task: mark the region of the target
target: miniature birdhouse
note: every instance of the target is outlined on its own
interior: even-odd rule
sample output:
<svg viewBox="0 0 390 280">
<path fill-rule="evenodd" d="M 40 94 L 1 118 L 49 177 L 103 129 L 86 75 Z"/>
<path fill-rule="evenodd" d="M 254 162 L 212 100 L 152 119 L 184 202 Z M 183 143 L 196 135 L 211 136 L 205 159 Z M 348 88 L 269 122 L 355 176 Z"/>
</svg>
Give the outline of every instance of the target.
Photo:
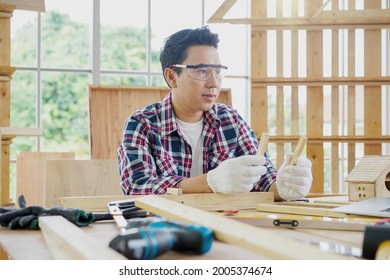
<svg viewBox="0 0 390 280">
<path fill-rule="evenodd" d="M 373 197 L 390 197 L 390 156 L 364 156 L 347 176 L 345 180 L 348 184 L 348 193 L 350 201 L 359 201 Z"/>
</svg>

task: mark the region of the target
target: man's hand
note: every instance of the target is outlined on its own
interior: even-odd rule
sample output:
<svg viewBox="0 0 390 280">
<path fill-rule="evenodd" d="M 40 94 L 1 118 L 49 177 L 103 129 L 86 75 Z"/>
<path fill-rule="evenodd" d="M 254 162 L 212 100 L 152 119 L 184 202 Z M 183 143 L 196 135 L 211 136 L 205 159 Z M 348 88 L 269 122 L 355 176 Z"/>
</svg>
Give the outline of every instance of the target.
<svg viewBox="0 0 390 280">
<path fill-rule="evenodd" d="M 236 158 L 228 159 L 221 163 L 216 169 L 212 170 L 207 173 L 207 182 L 214 193 L 234 193 L 249 192 L 253 188 L 253 184 L 259 181 L 261 176 L 265 174 L 267 170 L 265 166 L 264 167 L 265 160 L 263 156 L 246 155 Z"/>
<path fill-rule="evenodd" d="M 310 160 L 302 157 L 298 157 L 295 162 L 296 165 L 288 165 L 291 160 L 292 154 L 288 154 L 283 164 L 279 170 L 277 175 L 276 186 L 279 194 L 281 198 L 285 200 L 298 199 L 304 198 L 309 192 L 313 178 L 311 168 L 312 165 Z"/>
</svg>

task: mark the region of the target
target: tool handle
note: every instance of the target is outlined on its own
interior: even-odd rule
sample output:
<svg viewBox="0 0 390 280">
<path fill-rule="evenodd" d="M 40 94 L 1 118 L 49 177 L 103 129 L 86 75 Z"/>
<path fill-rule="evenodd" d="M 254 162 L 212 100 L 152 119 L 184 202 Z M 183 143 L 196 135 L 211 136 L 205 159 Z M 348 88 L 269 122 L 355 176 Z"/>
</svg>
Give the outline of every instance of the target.
<svg viewBox="0 0 390 280">
<path fill-rule="evenodd" d="M 307 137 L 303 136 L 302 135 L 299 139 L 297 146 L 295 148 L 294 152 L 290 161 L 289 165 L 294 165 L 295 163 L 296 158 L 299 157 L 303 150 L 305 145 L 306 145 L 307 141 Z"/>
<path fill-rule="evenodd" d="M 270 135 L 269 133 L 262 133 L 262 134 L 258 148 L 257 154 L 261 156 L 263 156 L 266 151 L 266 150 Z"/>
</svg>

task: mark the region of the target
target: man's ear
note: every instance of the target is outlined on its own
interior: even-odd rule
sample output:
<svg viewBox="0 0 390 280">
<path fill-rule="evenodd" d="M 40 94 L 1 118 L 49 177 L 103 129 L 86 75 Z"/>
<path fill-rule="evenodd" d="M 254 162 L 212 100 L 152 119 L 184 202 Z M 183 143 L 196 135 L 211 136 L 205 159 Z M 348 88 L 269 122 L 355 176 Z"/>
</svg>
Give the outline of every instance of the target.
<svg viewBox="0 0 390 280">
<path fill-rule="evenodd" d="M 165 68 L 164 72 L 164 76 L 166 80 L 171 88 L 175 88 L 176 86 L 176 74 L 172 68 Z"/>
</svg>

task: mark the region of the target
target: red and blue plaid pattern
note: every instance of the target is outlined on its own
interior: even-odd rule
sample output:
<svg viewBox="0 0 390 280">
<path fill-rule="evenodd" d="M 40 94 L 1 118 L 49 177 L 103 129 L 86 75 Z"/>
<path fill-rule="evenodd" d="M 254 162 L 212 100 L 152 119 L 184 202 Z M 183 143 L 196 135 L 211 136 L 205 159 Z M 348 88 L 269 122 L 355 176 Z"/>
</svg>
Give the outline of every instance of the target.
<svg viewBox="0 0 390 280">
<path fill-rule="evenodd" d="M 165 194 L 168 187 L 174 187 L 183 179 L 190 177 L 190 173 L 192 161 L 191 156 L 191 147 L 184 139 L 175 120 L 171 100 L 170 92 L 162 102 L 152 104 L 143 109 L 137 111 L 125 121 L 122 142 L 117 151 L 119 163 L 121 185 L 124 193 L 130 195 Z M 223 104 L 215 103 L 210 111 L 204 112 L 203 129 L 204 142 L 203 147 L 203 172 L 206 173 L 215 168 L 225 160 L 243 155 L 256 154 L 258 143 L 254 132 L 242 118 L 235 109 Z M 251 191 L 268 191 L 271 185 L 276 179 L 277 171 L 269 157 L 265 153 L 267 172 L 254 187 Z"/>
</svg>

